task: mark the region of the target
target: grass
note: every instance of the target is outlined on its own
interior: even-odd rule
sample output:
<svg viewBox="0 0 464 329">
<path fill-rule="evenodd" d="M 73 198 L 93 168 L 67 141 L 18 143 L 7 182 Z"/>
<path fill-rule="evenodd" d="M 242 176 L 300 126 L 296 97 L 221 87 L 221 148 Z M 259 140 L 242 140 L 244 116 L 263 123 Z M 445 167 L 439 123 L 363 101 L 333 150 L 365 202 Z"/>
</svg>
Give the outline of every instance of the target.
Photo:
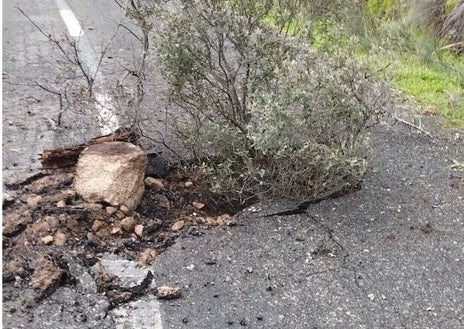
<svg viewBox="0 0 464 329">
<path fill-rule="evenodd" d="M 357 57 L 371 64 L 371 69 L 388 66 L 386 72 L 391 78 L 392 86 L 397 89 L 414 98 L 423 108 L 427 108 L 444 117 L 448 123 L 464 129 L 464 56 L 455 54 L 448 50 L 440 50 L 440 42 L 429 36 L 416 33 L 400 47 L 394 46 L 385 50 L 375 51 L 357 51 Z"/>
<path fill-rule="evenodd" d="M 412 96 L 422 104 L 430 106 L 435 110 L 446 118 L 451 123 L 464 127 L 464 94 L 463 81 L 458 72 L 453 72 L 445 68 L 440 64 L 426 63 L 421 62 L 417 56 L 402 56 L 393 70 L 393 84 L 400 90 Z"/>
</svg>

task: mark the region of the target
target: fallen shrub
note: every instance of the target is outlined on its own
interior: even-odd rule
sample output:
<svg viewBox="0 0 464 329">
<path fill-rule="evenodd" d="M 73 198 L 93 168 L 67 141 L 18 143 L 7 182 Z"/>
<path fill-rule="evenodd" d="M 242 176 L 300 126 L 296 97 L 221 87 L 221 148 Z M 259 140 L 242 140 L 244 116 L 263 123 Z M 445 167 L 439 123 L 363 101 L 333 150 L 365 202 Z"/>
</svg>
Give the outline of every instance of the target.
<svg viewBox="0 0 464 329">
<path fill-rule="evenodd" d="M 363 176 L 366 164 L 362 157 L 363 138 L 366 128 L 375 122 L 385 103 L 385 88 L 372 80 L 353 62 L 344 57 L 330 57 L 313 51 L 305 40 L 304 32 L 292 37 L 271 23 L 268 19 L 285 10 L 276 8 L 283 5 L 281 1 L 260 1 L 248 0 L 228 1 L 197 0 L 181 2 L 181 8 L 174 10 L 157 9 L 157 15 L 162 23 L 156 28 L 155 42 L 163 73 L 170 85 L 170 101 L 184 112 L 178 118 L 174 128 L 185 150 L 196 159 L 187 169 L 200 172 L 212 191 L 228 198 L 243 200 L 247 197 L 261 195 L 303 200 L 356 185 Z M 295 24 L 295 18 L 287 13 L 286 19 Z"/>
</svg>

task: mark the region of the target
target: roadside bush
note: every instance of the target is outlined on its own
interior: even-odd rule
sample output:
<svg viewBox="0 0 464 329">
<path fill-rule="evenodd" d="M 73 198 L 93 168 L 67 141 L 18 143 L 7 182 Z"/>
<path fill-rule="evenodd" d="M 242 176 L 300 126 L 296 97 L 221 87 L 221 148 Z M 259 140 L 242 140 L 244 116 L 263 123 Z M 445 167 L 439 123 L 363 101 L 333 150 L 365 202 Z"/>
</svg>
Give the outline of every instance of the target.
<svg viewBox="0 0 464 329">
<path fill-rule="evenodd" d="M 286 11 L 281 1 L 264 1 L 244 0 L 230 1 L 198 0 L 190 1 L 184 0 L 180 9 L 165 10 L 160 7 L 157 12 L 161 23 L 155 30 L 155 43 L 164 75 L 170 85 L 170 100 L 181 110 L 174 128 L 183 146 L 196 161 L 188 170 L 200 171 L 212 190 L 219 195 L 240 200 L 250 196 L 262 195 L 303 200 L 322 194 L 333 193 L 357 184 L 363 176 L 366 165 L 361 153 L 365 129 L 375 121 L 386 103 L 385 88 L 369 79 L 363 71 L 347 58 L 333 57 L 314 52 L 305 41 L 303 35 L 290 35 L 274 24 L 269 24 L 269 17 L 282 13 L 278 21 L 296 22 L 291 11 Z"/>
</svg>

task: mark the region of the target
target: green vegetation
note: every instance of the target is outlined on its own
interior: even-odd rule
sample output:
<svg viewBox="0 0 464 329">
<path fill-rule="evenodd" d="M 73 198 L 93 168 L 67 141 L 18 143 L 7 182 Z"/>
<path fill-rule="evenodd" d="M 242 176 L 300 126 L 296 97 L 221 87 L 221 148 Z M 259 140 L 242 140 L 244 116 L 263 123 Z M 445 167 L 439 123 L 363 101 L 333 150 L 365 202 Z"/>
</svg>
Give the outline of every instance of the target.
<svg viewBox="0 0 464 329">
<path fill-rule="evenodd" d="M 422 107 L 442 115 L 451 124 L 464 127 L 464 53 L 461 48 L 453 47 L 459 44 L 460 26 L 454 22 L 454 35 L 457 41 L 449 37 L 444 31 L 446 14 L 457 8 L 457 2 L 441 0 L 404 1 L 394 0 L 365 0 L 357 11 L 352 11 L 345 21 L 331 20 L 316 21 L 312 25 L 311 36 L 312 46 L 320 51 L 337 52 L 343 51 L 351 53 L 358 61 L 364 63 L 379 76 L 388 76 L 394 88 L 415 99 Z M 363 28 L 352 29 L 352 21 L 363 21 Z M 462 11 L 455 11 L 455 17 L 462 15 Z"/>
<path fill-rule="evenodd" d="M 363 158 L 364 135 L 366 128 L 375 123 L 389 100 L 389 89 L 365 75 L 356 62 L 345 56 L 312 51 L 304 24 L 300 24 L 304 8 L 296 2 L 272 0 L 236 0 L 225 3 L 221 0 L 182 0 L 182 10 L 170 11 L 159 6 L 157 14 L 161 22 L 154 34 L 160 65 L 165 78 L 170 84 L 169 98 L 177 107 L 173 129 L 184 151 L 196 160 L 186 164 L 186 172 L 196 173 L 218 197 L 230 202 L 244 202 L 252 196 L 284 197 L 302 201 L 318 196 L 344 191 L 353 187 L 362 179 L 366 164 Z M 310 8 L 325 10 L 327 2 L 321 1 L 319 6 Z M 318 12 L 314 17 L 323 17 L 324 12 Z"/>
</svg>

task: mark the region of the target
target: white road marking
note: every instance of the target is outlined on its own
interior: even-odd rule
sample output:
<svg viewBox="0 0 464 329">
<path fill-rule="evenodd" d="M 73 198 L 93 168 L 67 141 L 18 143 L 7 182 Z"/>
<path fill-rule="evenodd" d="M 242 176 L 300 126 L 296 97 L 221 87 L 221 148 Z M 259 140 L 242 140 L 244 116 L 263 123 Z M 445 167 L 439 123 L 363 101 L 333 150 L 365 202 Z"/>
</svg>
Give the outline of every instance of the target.
<svg viewBox="0 0 464 329">
<path fill-rule="evenodd" d="M 163 329 L 160 310 L 160 304 L 156 298 L 152 295 L 147 295 L 139 299 L 120 306 L 112 310 L 111 313 L 115 322 L 116 329 L 123 329 L 127 328 L 136 329 Z M 138 267 L 135 262 L 117 258 L 115 255 L 104 255 L 93 268 L 97 271 L 102 267 L 107 274 L 118 277 L 123 285 L 132 285 L 139 284 L 141 280 L 146 277 L 148 270 Z M 152 282 L 152 288 L 156 285 Z M 148 316 L 150 313 L 152 316 Z"/>
<path fill-rule="evenodd" d="M 153 297 L 149 297 L 130 303 L 130 307 L 119 307 L 115 314 L 115 319 L 117 328 L 124 328 L 163 329 L 160 310 L 160 303 Z M 81 54 L 81 59 L 90 73 L 98 83 L 103 84 L 104 79 L 101 73 L 98 69 L 98 58 L 95 53 L 78 20 L 67 4 L 64 0 L 55 0 L 61 16 L 68 30 L 69 35 L 75 40 Z M 110 133 L 119 127 L 118 120 L 112 105 L 111 97 L 107 93 L 95 92 L 94 94 L 99 112 L 99 121 L 102 133 L 105 134 Z M 135 263 L 123 260 L 118 260 L 114 261 L 107 261 L 105 264 L 109 273 L 114 265 L 114 275 L 118 275 L 127 279 L 135 277 L 139 278 L 145 275 L 137 268 Z M 118 311 L 127 314 L 121 318 L 117 318 Z M 152 317 L 148 316 L 151 312 Z"/>
<path fill-rule="evenodd" d="M 94 78 L 94 93 L 96 104 L 98 111 L 98 121 L 102 134 L 108 134 L 119 128 L 119 122 L 114 109 L 111 98 L 106 92 L 100 92 L 97 87 L 99 84 L 103 86 L 104 79 L 99 69 L 99 59 L 96 55 L 77 18 L 64 0 L 54 0 L 57 6 L 60 14 L 68 30 L 68 34 L 73 38 L 80 52 L 80 58 L 89 75 Z"/>
</svg>

